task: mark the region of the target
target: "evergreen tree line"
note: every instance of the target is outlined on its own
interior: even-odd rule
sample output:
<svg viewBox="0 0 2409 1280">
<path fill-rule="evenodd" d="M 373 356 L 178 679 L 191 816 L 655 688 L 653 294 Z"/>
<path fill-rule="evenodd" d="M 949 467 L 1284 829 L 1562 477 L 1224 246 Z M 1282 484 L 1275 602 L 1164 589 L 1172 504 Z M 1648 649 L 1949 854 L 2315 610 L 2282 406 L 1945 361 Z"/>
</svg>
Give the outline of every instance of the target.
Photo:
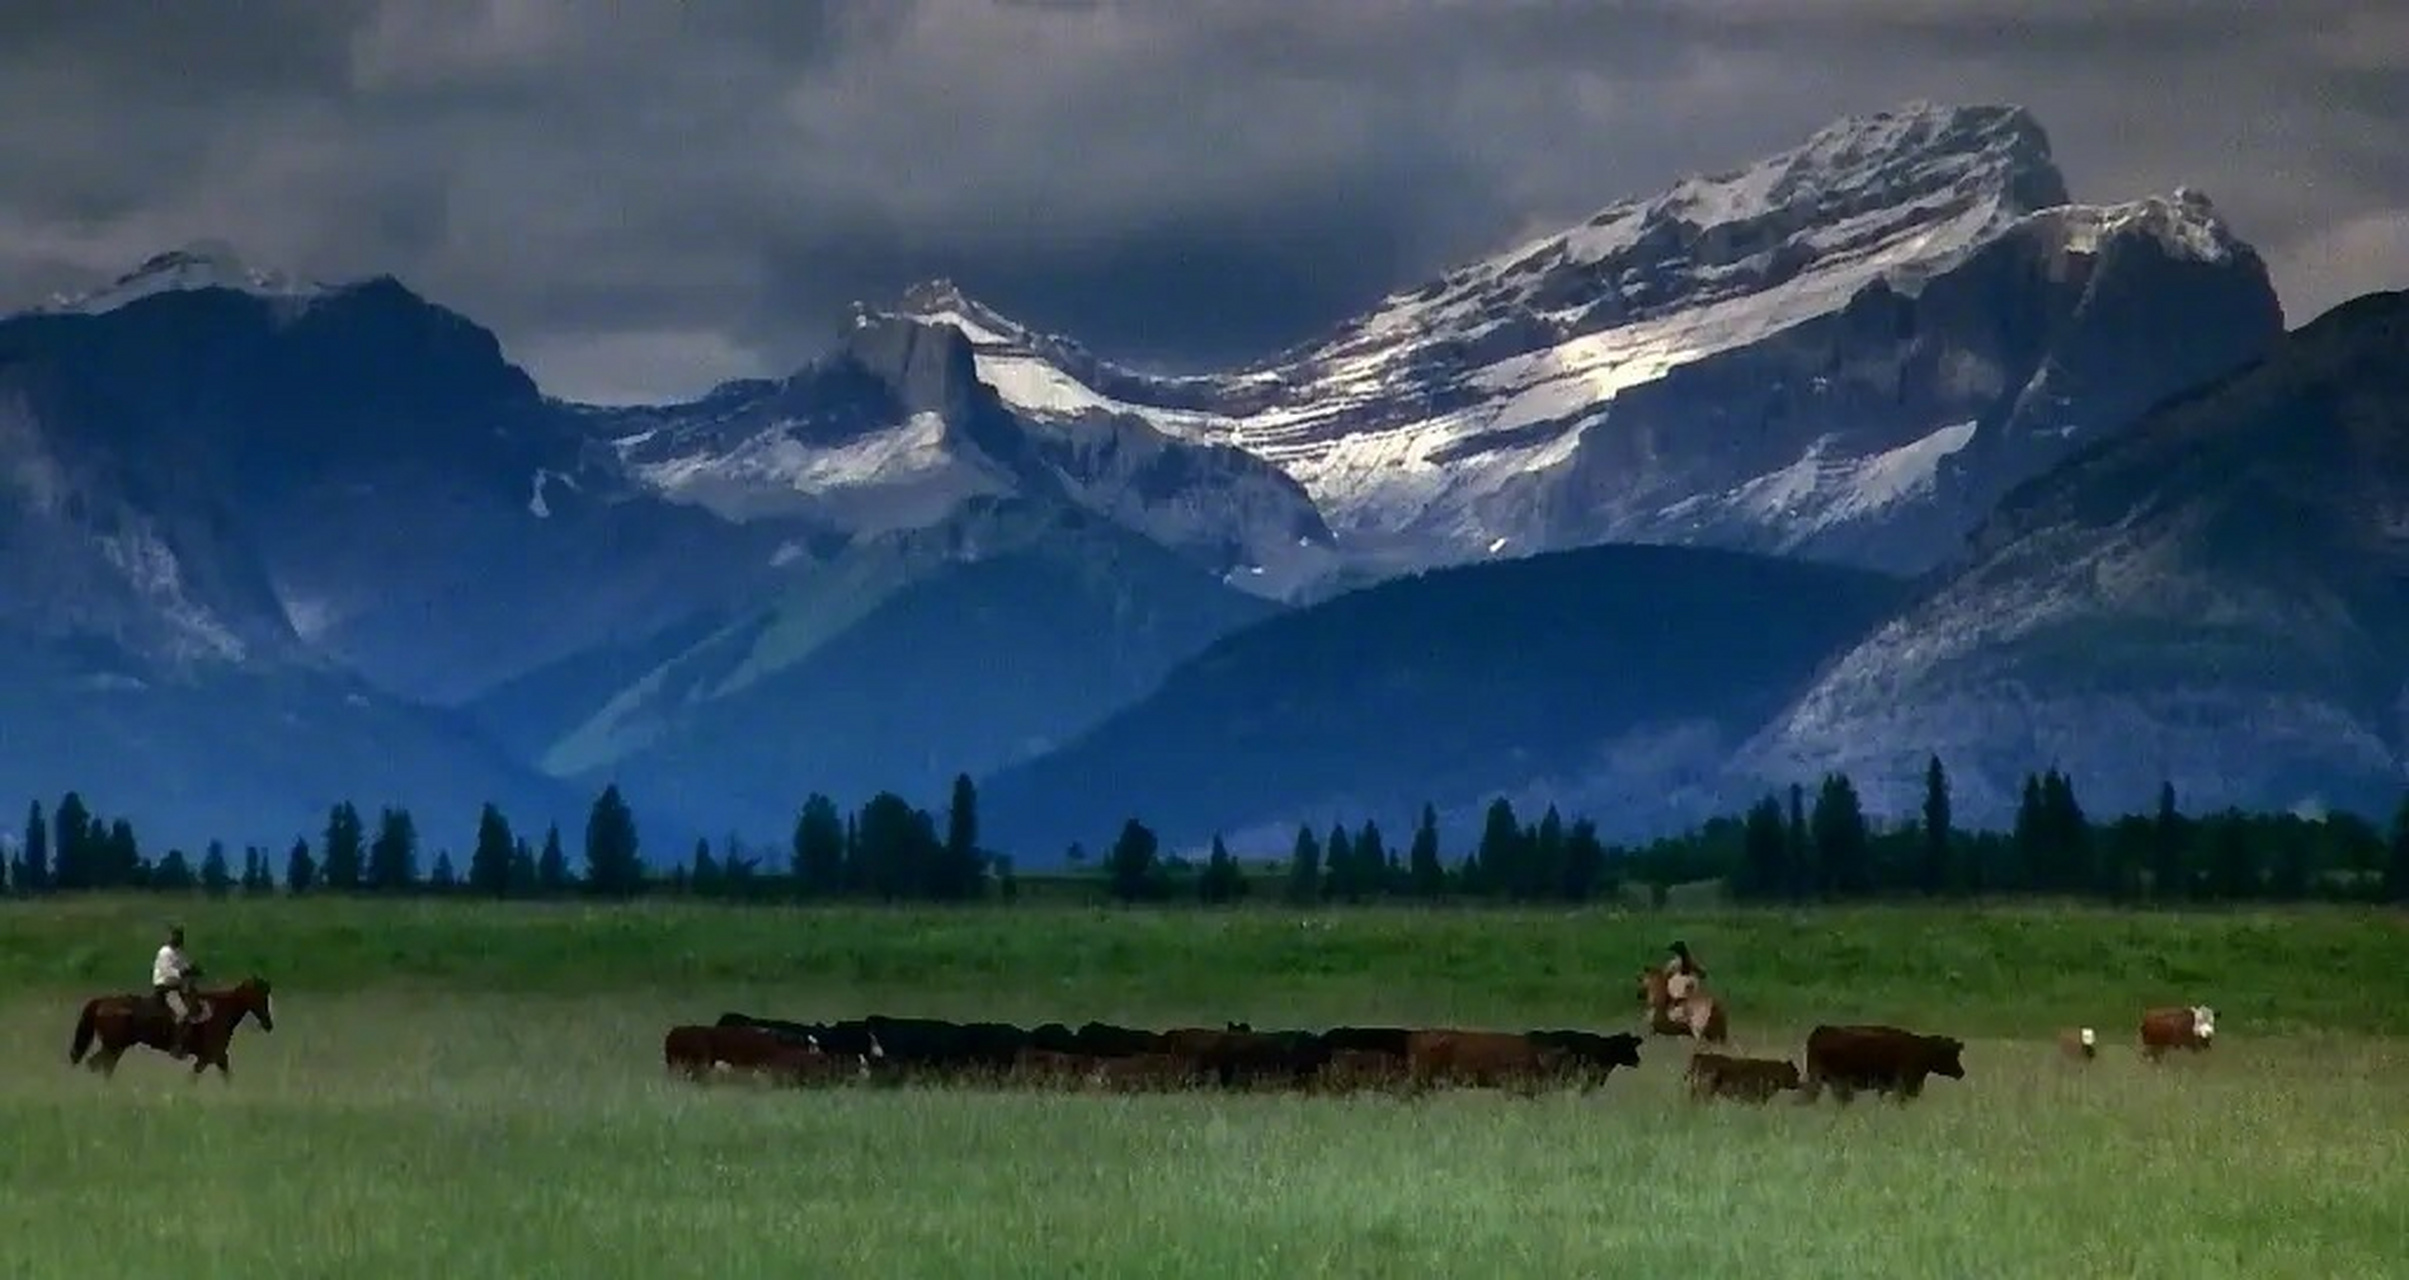
<svg viewBox="0 0 2409 1280">
<path fill-rule="evenodd" d="M 2082 808 L 2071 780 L 2055 769 L 2025 779 L 2014 824 L 2005 832 L 1962 830 L 1953 819 L 1949 776 L 1938 758 L 1930 760 L 1918 818 L 1886 827 L 1870 822 L 1847 775 L 1765 796 L 1742 815 L 1715 818 L 1684 834 L 1626 847 L 1607 844 L 1587 818 L 1566 819 L 1554 808 L 1526 823 L 1502 797 L 1489 804 L 1476 846 L 1450 859 L 1429 804 L 1400 847 L 1374 822 L 1299 830 L 1285 857 L 1242 863 L 1217 835 L 1201 865 L 1167 854 L 1145 823 L 1130 818 L 1097 866 L 1077 844 L 1065 854 L 1073 872 L 1095 874 L 1105 895 L 1130 903 L 1187 898 L 1223 904 L 1261 895 L 1301 905 L 1395 900 L 1590 901 L 1643 884 L 1660 903 L 1671 885 L 1721 878 L 1740 901 L 1797 902 L 1876 898 L 2047 895 L 2131 904 L 2302 899 L 2409 901 L 2409 796 L 2385 832 L 2352 815 L 2183 814 L 2171 786 L 2163 787 L 2154 811 L 2096 823 Z M 34 802 L 14 852 L 0 868 L 0 889 L 17 896 L 127 889 L 262 894 L 450 894 L 498 899 L 667 893 L 737 900 L 1011 901 L 1019 891 L 1012 860 L 981 845 L 976 787 L 961 775 L 941 816 L 884 792 L 849 813 L 821 793 L 806 798 L 785 848 L 701 841 L 667 873 L 646 867 L 634 813 L 614 784 L 593 800 L 574 867 L 557 825 L 531 841 L 493 804 L 483 806 L 464 868 L 446 850 L 425 861 L 416 822 L 406 808 L 381 807 L 372 827 L 349 801 L 332 806 L 316 841 L 299 839 L 280 855 L 254 845 L 235 858 L 214 840 L 196 861 L 179 848 L 149 860 L 126 819 L 105 820 L 72 791 L 49 812 Z"/>
</svg>

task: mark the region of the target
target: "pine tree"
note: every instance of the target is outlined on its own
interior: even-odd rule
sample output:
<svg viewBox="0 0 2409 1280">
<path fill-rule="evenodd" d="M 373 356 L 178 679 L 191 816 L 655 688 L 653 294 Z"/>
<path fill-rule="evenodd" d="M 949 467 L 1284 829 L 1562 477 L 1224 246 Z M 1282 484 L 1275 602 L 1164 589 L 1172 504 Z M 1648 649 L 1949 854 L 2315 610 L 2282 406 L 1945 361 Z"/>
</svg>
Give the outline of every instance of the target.
<svg viewBox="0 0 2409 1280">
<path fill-rule="evenodd" d="M 1916 886 L 1925 896 L 1938 896 L 1947 891 L 1950 882 L 1951 846 L 1953 835 L 1953 818 L 1949 780 L 1941 760 L 1935 753 L 1929 759 L 1926 773 L 1920 848 Z"/>
<path fill-rule="evenodd" d="M 76 891 L 94 888 L 96 843 L 92 816 L 78 792 L 70 791 L 63 797 L 53 815 L 52 856 L 54 860 L 53 884 L 60 890 Z"/>
<path fill-rule="evenodd" d="M 361 887 L 364 869 L 364 828 L 356 809 L 348 800 L 332 806 L 324 836 L 319 871 L 323 887 L 334 892 L 355 892 Z"/>
<path fill-rule="evenodd" d="M 1324 901 L 1342 901 L 1349 886 L 1355 868 L 1353 842 L 1342 824 L 1334 824 L 1323 845 L 1323 874 L 1321 896 Z"/>
<path fill-rule="evenodd" d="M 1790 844 L 1786 830 L 1781 801 L 1769 794 L 1749 810 L 1744 820 L 1742 835 L 1742 854 L 1736 896 L 1749 901 L 1770 901 L 1789 894 L 1793 878 L 1788 861 Z"/>
<path fill-rule="evenodd" d="M 1367 820 L 1353 841 L 1351 862 L 1346 887 L 1347 901 L 1359 902 L 1380 892 L 1387 869 L 1389 856 L 1384 840 L 1375 822 Z"/>
<path fill-rule="evenodd" d="M 2051 852 L 2048 847 L 2048 830 L 2040 777 L 2028 772 L 2024 778 L 2011 836 L 2015 864 L 2012 881 L 2005 888 L 2027 890 L 2046 890 L 2052 884 Z"/>
<path fill-rule="evenodd" d="M 1322 849 L 1311 828 L 1300 824 L 1290 863 L 1287 888 L 1288 901 L 1298 905 L 1310 905 L 1322 900 Z"/>
<path fill-rule="evenodd" d="M 514 836 L 509 866 L 509 895 L 513 897 L 535 897 L 543 891 L 536 852 L 524 835 Z"/>
<path fill-rule="evenodd" d="M 942 862 L 942 873 L 938 878 L 936 897 L 951 900 L 966 900 L 980 896 L 985 876 L 985 858 L 980 848 L 976 788 L 967 773 L 957 775 L 952 787 Z"/>
<path fill-rule="evenodd" d="M 1812 844 L 1805 807 L 1803 784 L 1793 782 L 1788 789 L 1788 808 L 1785 832 L 1785 859 L 1789 872 L 1788 892 L 1794 900 L 1805 900 L 1816 892 L 1821 881 L 1817 851 Z"/>
<path fill-rule="evenodd" d="M 2177 807 L 2176 795 L 2171 782 L 2162 782 L 2152 827 L 2149 859 L 2152 895 L 2156 902 L 2169 903 L 2188 899 L 2193 894 L 2187 851 L 2188 826 Z"/>
<path fill-rule="evenodd" d="M 24 846 L 20 853 L 22 872 L 18 878 L 17 891 L 25 895 L 39 894 L 48 890 L 53 882 L 50 861 L 50 832 L 41 803 L 37 800 L 31 803 L 24 836 Z"/>
<path fill-rule="evenodd" d="M 641 890 L 642 869 L 638 836 L 632 812 L 614 783 L 607 786 L 594 802 L 588 820 L 585 841 L 585 886 L 590 893 L 607 897 L 632 897 Z"/>
<path fill-rule="evenodd" d="M 1564 864 L 1563 895 L 1568 901 L 1585 902 L 1598 895 L 1608 884 L 1609 859 L 1594 822 L 1585 817 L 1574 822 L 1564 839 Z"/>
<path fill-rule="evenodd" d="M 567 891 L 571 882 L 558 827 L 555 823 L 548 825 L 544 843 L 535 865 L 538 891 L 548 895 L 557 895 Z"/>
<path fill-rule="evenodd" d="M 1206 866 L 1198 881 L 1199 899 L 1208 904 L 1219 904 L 1233 901 L 1244 894 L 1244 879 L 1220 835 L 1215 833 Z"/>
<path fill-rule="evenodd" d="M 171 848 L 162 860 L 151 879 L 152 887 L 165 892 L 188 892 L 194 887 L 195 879 L 192 869 L 183 851 L 179 848 Z"/>
<path fill-rule="evenodd" d="M 1550 804 L 1529 837 L 1530 857 L 1530 897 L 1556 897 L 1564 891 L 1566 858 L 1564 822 L 1556 806 Z"/>
<path fill-rule="evenodd" d="M 1843 898 L 1869 895 L 1873 887 L 1870 871 L 1870 831 L 1854 786 L 1844 773 L 1832 773 L 1822 781 L 1810 823 L 1826 892 Z"/>
<path fill-rule="evenodd" d="M 1443 897 L 1446 887 L 1446 872 L 1441 853 L 1435 807 L 1425 803 L 1410 849 L 1407 873 L 1412 896 L 1428 900 Z"/>
<path fill-rule="evenodd" d="M 1160 886 L 1159 846 L 1155 834 L 1133 817 L 1127 821 L 1107 856 L 1107 867 L 1110 889 L 1114 897 L 1124 902 L 1136 902 L 1156 897 Z"/>
<path fill-rule="evenodd" d="M 106 877 L 102 883 L 108 887 L 140 887 L 148 881 L 147 869 L 134 831 L 128 819 L 118 818 L 109 823 L 105 839 L 102 864 L 106 869 Z M 186 878 L 189 884 L 189 866 Z"/>
<path fill-rule="evenodd" d="M 690 892 L 699 897 L 708 898 L 720 896 L 727 887 L 723 881 L 720 864 L 714 859 L 707 841 L 698 838 L 692 851 L 687 880 Z"/>
<path fill-rule="evenodd" d="M 509 897 L 513 888 L 511 869 L 512 857 L 519 844 L 507 819 L 495 804 L 488 802 L 481 806 L 475 842 L 469 862 L 467 888 L 478 895 L 499 898 Z"/>
<path fill-rule="evenodd" d="M 457 892 L 460 887 L 459 877 L 448 849 L 439 850 L 427 882 L 430 890 L 438 894 L 449 894 Z"/>
<path fill-rule="evenodd" d="M 288 854 L 284 883 L 289 894 L 298 896 L 308 894 L 318 887 L 318 867 L 306 839 L 296 839 Z"/>
<path fill-rule="evenodd" d="M 1516 897 L 1524 896 L 1528 888 L 1527 860 L 1524 856 L 1523 832 L 1509 800 L 1500 797 L 1493 800 L 1485 812 L 1483 829 L 1475 856 L 1478 860 L 1481 874 L 1491 888 Z"/>
<path fill-rule="evenodd" d="M 841 894 L 845 888 L 846 827 L 834 801 L 825 795 L 813 793 L 801 808 L 794 837 L 793 872 L 800 892 L 808 897 L 829 898 Z"/>
<path fill-rule="evenodd" d="M 206 847 L 199 875 L 201 887 L 208 896 L 218 898 L 226 897 L 234 885 L 226 851 L 222 842 L 213 839 Z"/>
<path fill-rule="evenodd" d="M 364 886 L 368 891 L 383 894 L 399 894 L 414 891 L 419 881 L 418 840 L 414 821 L 405 808 L 385 807 L 380 810 L 377 832 L 369 847 Z"/>
<path fill-rule="evenodd" d="M 2390 833 L 2382 882 L 2382 895 L 2385 901 L 2392 903 L 2409 903 L 2409 795 L 2405 795 L 2395 816 Z"/>
</svg>

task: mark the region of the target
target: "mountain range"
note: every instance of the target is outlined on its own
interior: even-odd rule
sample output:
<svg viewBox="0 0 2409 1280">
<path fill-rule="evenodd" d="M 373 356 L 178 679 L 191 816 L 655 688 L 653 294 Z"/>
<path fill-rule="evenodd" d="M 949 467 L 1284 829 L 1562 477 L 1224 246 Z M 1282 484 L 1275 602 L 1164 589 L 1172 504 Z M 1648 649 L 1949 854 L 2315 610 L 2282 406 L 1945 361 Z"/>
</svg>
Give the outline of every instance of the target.
<svg viewBox="0 0 2409 1280">
<path fill-rule="evenodd" d="M 70 785 L 176 839 L 290 839 L 339 798 L 440 810 L 421 825 L 466 827 L 491 796 L 520 823 L 573 822 L 606 780 L 629 792 L 657 855 L 704 831 L 778 840 L 811 790 L 854 802 L 883 787 L 935 804 L 956 771 L 989 784 L 993 834 L 1032 861 L 1145 816 L 1179 841 L 1433 804 L 1466 815 L 1492 794 L 1587 809 L 1611 836 L 1644 834 L 1827 768 L 1849 768 L 1882 812 L 1903 812 L 1930 751 L 1959 768 L 1969 819 L 1995 818 L 2021 771 L 2063 763 L 2119 803 L 2167 778 L 2205 801 L 2367 803 L 2400 780 L 2385 564 L 2385 302 L 2369 299 L 2290 334 L 2261 260 L 2197 191 L 2073 204 L 2040 124 L 2018 107 L 1915 105 L 1831 123 L 1786 152 L 1640 198 L 1395 293 L 1317 339 L 1228 372 L 1168 376 L 1122 365 L 935 280 L 838 318 L 832 348 L 786 377 L 730 382 L 688 403 L 589 407 L 544 395 L 484 328 L 387 277 L 322 284 L 249 269 L 223 250 L 163 253 L 104 289 L 0 319 L 0 642 L 26 657 L 0 675 L 0 772 L 47 796 Z M 2282 501 L 2298 536 L 2248 538 L 2254 503 Z"/>
</svg>

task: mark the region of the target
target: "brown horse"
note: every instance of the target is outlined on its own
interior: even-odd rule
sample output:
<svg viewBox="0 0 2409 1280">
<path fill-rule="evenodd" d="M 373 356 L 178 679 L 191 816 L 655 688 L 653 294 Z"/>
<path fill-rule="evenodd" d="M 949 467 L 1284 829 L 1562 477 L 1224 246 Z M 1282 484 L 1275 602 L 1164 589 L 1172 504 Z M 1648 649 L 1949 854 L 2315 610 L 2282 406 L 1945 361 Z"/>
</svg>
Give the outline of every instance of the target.
<svg viewBox="0 0 2409 1280">
<path fill-rule="evenodd" d="M 1705 990 L 1702 983 L 1694 986 L 1686 1005 L 1686 1016 L 1674 1014 L 1669 990 L 1669 975 L 1659 968 L 1651 967 L 1640 971 L 1637 989 L 1638 998 L 1648 1010 L 1651 1031 L 1656 1035 L 1684 1036 L 1715 1043 L 1725 1043 L 1728 1034 L 1726 1013 L 1719 1000 Z"/>
<path fill-rule="evenodd" d="M 112 1075 L 119 1059 L 127 1049 L 139 1044 L 166 1053 L 172 1042 L 172 1016 L 152 994 L 126 994 L 97 997 L 86 1002 L 77 1022 L 68 1058 L 70 1064 L 82 1063 L 98 1039 L 98 1052 L 93 1052 L 88 1067 L 106 1077 Z M 256 1017 L 264 1033 L 274 1029 L 270 983 L 254 976 L 231 988 L 196 992 L 202 1014 L 186 1031 L 185 1053 L 173 1056 L 190 1058 L 195 1079 L 213 1064 L 224 1078 L 231 1078 L 226 1054 L 234 1032 L 245 1017 Z"/>
</svg>

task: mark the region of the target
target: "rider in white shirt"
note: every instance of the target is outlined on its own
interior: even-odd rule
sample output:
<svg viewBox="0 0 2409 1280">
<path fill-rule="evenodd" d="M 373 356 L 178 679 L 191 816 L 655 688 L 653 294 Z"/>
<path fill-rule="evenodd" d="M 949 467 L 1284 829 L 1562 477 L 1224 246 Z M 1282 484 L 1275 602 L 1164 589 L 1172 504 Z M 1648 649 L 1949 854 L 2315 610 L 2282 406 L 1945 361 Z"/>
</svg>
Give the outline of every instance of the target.
<svg viewBox="0 0 2409 1280">
<path fill-rule="evenodd" d="M 171 1013 L 171 1056 L 182 1057 L 193 1005 L 190 982 L 196 970 L 184 952 L 184 931 L 178 926 L 168 930 L 167 939 L 155 955 L 152 977 L 154 993 Z"/>
</svg>

